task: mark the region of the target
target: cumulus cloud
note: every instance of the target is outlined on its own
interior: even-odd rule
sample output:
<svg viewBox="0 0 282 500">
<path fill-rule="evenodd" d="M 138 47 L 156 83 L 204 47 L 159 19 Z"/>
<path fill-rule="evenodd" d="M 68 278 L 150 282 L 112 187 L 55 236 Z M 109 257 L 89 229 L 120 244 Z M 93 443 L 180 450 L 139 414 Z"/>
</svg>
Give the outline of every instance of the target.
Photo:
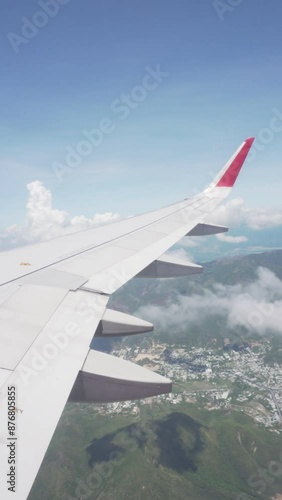
<svg viewBox="0 0 282 500">
<path fill-rule="evenodd" d="M 87 229 L 119 219 L 119 214 L 109 212 L 107 213 L 94 215 L 93 218 L 88 218 L 83 215 L 72 217 L 65 211 L 53 208 L 51 191 L 46 188 L 40 181 L 35 181 L 27 184 L 28 196 L 28 201 L 26 207 L 26 212 L 25 221 L 22 226 L 16 225 L 9 226 L 0 236 L 0 245 L 2 249 L 33 242 L 43 241 L 66 234 L 81 230 Z"/>
<path fill-rule="evenodd" d="M 282 334 L 282 282 L 269 269 L 260 267 L 257 271 L 256 279 L 252 283 L 246 284 L 227 285 L 216 284 L 210 289 L 203 289 L 198 293 L 189 296 L 179 295 L 172 300 L 167 301 L 163 306 L 151 305 L 142 307 L 136 312 L 137 316 L 145 318 L 162 328 L 186 330 L 190 326 L 196 325 L 201 326 L 203 322 L 213 317 L 220 317 L 226 320 L 226 327 L 234 329 L 239 326 L 244 326 L 248 331 L 263 334 L 270 331 Z"/>
<path fill-rule="evenodd" d="M 270 227 L 276 227 L 282 225 L 282 209 L 276 208 L 247 208 L 244 201 L 242 198 L 237 198 L 231 200 L 226 203 L 219 206 L 213 213 L 213 220 L 220 224 L 235 227 L 243 223 L 244 224 L 251 229 L 258 230 Z"/>
</svg>

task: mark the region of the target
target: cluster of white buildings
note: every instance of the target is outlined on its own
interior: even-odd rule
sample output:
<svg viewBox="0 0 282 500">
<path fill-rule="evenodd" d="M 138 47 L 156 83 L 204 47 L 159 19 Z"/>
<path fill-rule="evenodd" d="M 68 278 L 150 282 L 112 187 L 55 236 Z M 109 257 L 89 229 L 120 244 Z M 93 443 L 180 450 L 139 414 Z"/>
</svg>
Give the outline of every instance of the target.
<svg viewBox="0 0 282 500">
<path fill-rule="evenodd" d="M 172 379 L 175 383 L 175 388 L 173 393 L 148 400 L 107 404 L 100 407 L 100 411 L 104 413 L 128 413 L 138 416 L 142 405 L 147 404 L 157 404 L 165 401 L 174 405 L 182 403 L 201 403 L 207 410 L 232 409 L 243 412 L 261 424 L 282 433 L 282 367 L 278 365 L 270 366 L 264 363 L 264 356 L 270 348 L 269 340 L 263 340 L 252 347 L 246 347 L 239 351 L 219 349 L 192 348 L 188 350 L 185 346 L 172 346 L 168 349 L 162 345 L 153 343 L 149 349 L 123 347 L 113 354 L 135 362 L 140 362 L 147 367 L 156 371 Z"/>
</svg>

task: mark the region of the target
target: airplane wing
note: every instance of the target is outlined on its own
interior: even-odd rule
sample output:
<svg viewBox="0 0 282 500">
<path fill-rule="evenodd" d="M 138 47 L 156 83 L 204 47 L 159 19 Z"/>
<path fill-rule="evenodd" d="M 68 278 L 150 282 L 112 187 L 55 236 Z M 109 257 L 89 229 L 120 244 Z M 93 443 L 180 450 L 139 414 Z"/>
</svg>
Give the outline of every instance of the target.
<svg viewBox="0 0 282 500">
<path fill-rule="evenodd" d="M 1 253 L 0 290 L 0 498 L 24 500 L 28 495 L 64 407 L 66 401 L 117 401 L 141 398 L 171 391 L 171 381 L 132 363 L 90 349 L 94 335 L 105 336 L 133 334 L 152 330 L 154 326 L 145 321 L 107 308 L 109 296 L 133 277 L 149 277 L 162 278 L 191 275 L 201 271 L 202 267 L 175 259 L 164 253 L 186 235 L 206 235 L 226 231 L 225 227 L 210 225 L 205 222 L 215 208 L 230 192 L 254 140 L 250 138 L 242 144 L 207 189 L 192 198 L 140 216 L 130 218 L 102 227 L 65 236 L 46 242 L 15 249 Z"/>
</svg>

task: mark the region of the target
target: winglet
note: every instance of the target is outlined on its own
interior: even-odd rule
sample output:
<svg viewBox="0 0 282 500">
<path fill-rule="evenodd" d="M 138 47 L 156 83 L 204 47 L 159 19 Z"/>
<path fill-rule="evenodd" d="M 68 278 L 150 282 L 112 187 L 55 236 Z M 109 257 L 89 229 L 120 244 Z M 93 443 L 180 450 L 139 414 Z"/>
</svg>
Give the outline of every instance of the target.
<svg viewBox="0 0 282 500">
<path fill-rule="evenodd" d="M 215 185 L 215 187 L 233 187 L 234 184 L 244 163 L 246 158 L 255 139 L 253 137 L 245 140 L 244 142 L 236 152 L 235 154 L 228 163 L 223 170 L 223 174 Z"/>
</svg>

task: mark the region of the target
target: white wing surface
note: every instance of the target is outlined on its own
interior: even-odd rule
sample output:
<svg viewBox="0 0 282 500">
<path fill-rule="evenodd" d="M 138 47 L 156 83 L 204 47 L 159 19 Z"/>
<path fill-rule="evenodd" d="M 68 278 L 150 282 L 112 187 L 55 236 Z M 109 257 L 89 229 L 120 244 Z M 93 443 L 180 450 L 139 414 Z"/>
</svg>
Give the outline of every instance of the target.
<svg viewBox="0 0 282 500">
<path fill-rule="evenodd" d="M 210 225 L 205 222 L 213 210 L 230 192 L 254 140 L 248 138 L 239 148 L 207 189 L 198 195 L 162 209 L 102 227 L 69 235 L 46 242 L 0 253 L 0 488 L 0 498 L 22 500 L 27 498 L 47 448 L 67 400 L 84 401 L 111 401 L 141 398 L 171 391 L 171 382 L 167 379 L 128 362 L 91 350 L 91 342 L 95 333 L 99 336 L 133 334 L 151 330 L 154 326 L 145 321 L 106 308 L 110 295 L 133 277 L 161 277 L 184 276 L 200 272 L 202 267 L 175 259 L 164 253 L 185 235 L 205 235 L 226 231 L 224 227 Z"/>
</svg>

